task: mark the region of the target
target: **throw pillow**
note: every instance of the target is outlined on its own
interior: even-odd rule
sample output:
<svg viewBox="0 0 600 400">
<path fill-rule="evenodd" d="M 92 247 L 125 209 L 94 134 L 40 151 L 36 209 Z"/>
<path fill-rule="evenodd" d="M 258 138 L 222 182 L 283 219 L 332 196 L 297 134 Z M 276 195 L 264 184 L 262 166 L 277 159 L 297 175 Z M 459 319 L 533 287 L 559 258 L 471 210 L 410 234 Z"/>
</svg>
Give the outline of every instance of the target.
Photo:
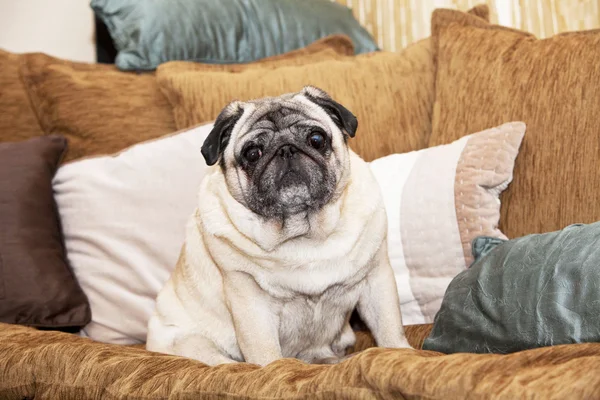
<svg viewBox="0 0 600 400">
<path fill-rule="evenodd" d="M 527 33 L 486 23 L 481 20 L 450 10 L 437 10 L 432 17 L 433 38 L 436 44 L 437 72 L 431 146 L 457 139 L 466 132 L 472 132 L 507 121 L 518 120 L 526 123 L 528 132 L 523 144 L 522 155 L 517 162 L 514 182 L 503 197 L 503 207 L 500 226 L 509 237 L 519 237 L 527 234 L 553 231 L 574 223 L 588 223 L 600 220 L 600 202 L 592 201 L 600 191 L 600 175 L 598 171 L 598 127 L 600 123 L 600 69 L 598 65 L 597 52 L 600 45 L 600 30 L 565 33 L 541 40 Z"/>
<path fill-rule="evenodd" d="M 279 95 L 299 90 L 306 85 L 314 85 L 326 91 L 358 117 L 359 125 L 356 137 L 348 143 L 363 159 L 370 160 L 382 155 L 419 149 L 425 146 L 430 125 L 429 107 L 432 103 L 428 78 L 429 68 L 417 69 L 403 55 L 383 52 L 366 57 L 360 57 L 345 61 L 327 61 L 300 67 L 283 67 L 272 70 L 267 74 L 258 70 L 250 70 L 238 73 L 215 72 L 207 73 L 194 71 L 170 73 L 165 69 L 158 71 L 157 80 L 171 102 L 178 129 L 182 129 L 214 120 L 225 105 L 234 99 L 243 100 Z"/>
<path fill-rule="evenodd" d="M 92 320 L 83 330 L 83 334 L 99 341 L 120 344 L 143 343 L 146 337 L 147 322 L 154 308 L 155 299 L 174 267 L 185 237 L 184 233 L 187 220 L 197 206 L 197 190 L 207 168 L 200 151 L 204 140 L 212 128 L 211 124 L 133 146 L 115 155 L 93 157 L 63 165 L 57 172 L 53 185 L 63 228 L 68 258 L 79 281 L 91 304 Z"/>
<path fill-rule="evenodd" d="M 70 147 L 64 161 L 70 161 L 88 156 L 109 154 L 143 141 L 163 136 L 176 130 L 170 105 L 157 86 L 154 75 L 121 72 L 113 65 L 77 63 L 41 54 L 28 54 L 22 56 L 21 76 L 36 114 L 45 134 L 61 134 L 69 139 Z M 351 45 L 348 38 L 338 37 L 324 39 L 296 52 L 244 66 L 245 69 L 258 68 L 263 61 L 271 65 L 299 65 L 325 59 L 345 58 Z M 224 70 L 228 70 L 228 66 L 220 66 Z M 197 69 L 202 70 L 202 65 L 197 65 Z"/>
<path fill-rule="evenodd" d="M 0 142 L 4 142 L 8 141 L 13 142 L 20 141 L 42 135 L 43 132 L 31 107 L 26 90 L 19 77 L 19 67 L 21 60 L 21 55 L 15 54 L 1 50 L 0 52 Z"/>
<path fill-rule="evenodd" d="M 174 60 L 183 60 L 221 64 L 246 63 L 296 50 L 328 35 L 343 34 L 350 37 L 358 53 L 376 51 L 377 46 L 370 35 L 354 18 L 349 8 L 327 0 L 222 0 L 218 2 L 211 0 L 140 1 L 132 0 L 92 0 L 91 6 L 108 27 L 118 53 L 115 64 L 122 70 L 154 70 L 159 64 Z"/>
<path fill-rule="evenodd" d="M 245 100 L 266 96 L 276 96 L 284 93 L 296 91 L 308 84 L 323 88 L 358 116 L 359 126 L 356 138 L 349 142 L 351 147 L 367 161 L 390 154 L 407 152 L 426 148 L 431 130 L 431 113 L 433 108 L 435 72 L 429 39 L 425 39 L 410 46 L 399 54 L 383 52 L 369 53 L 345 60 L 329 61 L 296 68 L 278 68 L 266 74 L 262 71 L 250 70 L 237 73 L 217 72 L 213 73 L 197 72 L 174 63 L 162 64 L 157 71 L 158 83 L 172 105 L 177 129 L 183 129 L 202 123 L 214 120 L 224 106 L 234 99 Z M 473 15 L 489 18 L 487 6 L 478 6 L 468 12 Z"/>
<path fill-rule="evenodd" d="M 514 122 L 466 136 L 452 143 L 411 153 L 391 155 L 371 162 L 371 168 L 381 187 L 388 217 L 388 244 L 390 260 L 396 276 L 404 324 L 430 323 L 439 309 L 445 290 L 452 279 L 472 263 L 471 242 L 475 237 L 484 235 L 500 238 L 506 238 L 497 226 L 500 214 L 499 196 L 508 186 L 512 179 L 514 165 L 525 130 L 525 124 Z"/>
<path fill-rule="evenodd" d="M 144 140 L 155 138 L 175 131 L 175 126 L 171 110 L 167 100 L 160 91 L 153 75 L 120 72 L 113 65 L 79 63 L 60 59 L 39 53 L 31 53 L 22 56 L 21 76 L 40 124 L 46 134 L 61 134 L 69 140 L 69 149 L 64 161 L 70 161 L 84 157 L 115 152 Z"/>
<path fill-rule="evenodd" d="M 75 331 L 90 321 L 90 311 L 88 301 L 73 275 L 65 256 L 62 233 L 51 182 L 67 144 L 65 138 L 58 136 L 43 136 L 25 141 L 0 143 L 0 322 L 26 325 L 41 328 Z"/>
<path fill-rule="evenodd" d="M 479 353 L 509 353 L 538 347 L 600 341 L 600 325 L 597 318 L 600 313 L 600 270 L 598 266 L 600 262 L 600 222 L 587 225 L 578 224 L 550 233 L 529 235 L 506 242 L 496 242 L 467 270 L 456 276 L 449 286 L 429 337 L 425 341 L 423 348 L 446 353 L 466 352 Z"/>
<path fill-rule="evenodd" d="M 187 220 L 197 205 L 197 190 L 207 168 L 199 150 L 213 124 L 207 124 L 169 136 L 136 145 L 116 155 L 95 157 L 70 163 L 60 168 L 54 180 L 55 195 L 63 225 L 68 258 L 80 283 L 90 299 L 93 319 L 83 330 L 83 334 L 99 341 L 121 344 L 145 343 L 148 320 L 154 308 L 155 299 L 175 265 L 185 238 L 184 231 Z M 442 297 L 443 289 L 454 275 L 464 269 L 466 245 L 473 233 L 502 236 L 495 228 L 498 217 L 497 195 L 510 181 L 512 165 L 525 127 L 516 123 L 478 134 L 445 147 L 379 160 L 373 163 L 373 170 L 383 189 L 386 206 L 391 207 L 390 221 L 390 252 L 401 292 L 405 322 L 414 323 L 425 320 L 423 311 L 410 311 L 421 306 L 414 297 L 421 299 L 418 285 L 436 284 L 436 296 Z M 430 200 L 428 210 L 435 210 L 442 225 L 431 222 L 424 225 L 429 233 L 438 231 L 451 237 L 443 242 L 448 248 L 438 247 L 450 255 L 425 261 L 414 245 L 405 241 L 422 231 L 402 224 L 397 211 L 402 207 L 402 214 L 416 212 L 412 203 L 399 197 L 397 188 L 407 196 Z M 439 157 L 444 157 L 445 162 L 424 177 L 424 166 Z M 430 179 L 429 193 L 415 187 L 415 180 Z M 434 274 L 438 279 L 420 279 L 424 273 Z M 398 251 L 404 249 L 408 261 L 398 258 Z M 456 203 L 463 205 L 457 211 L 447 210 Z M 435 262 L 449 263 L 444 268 L 433 266 Z M 407 269 L 416 268 L 414 275 L 406 273 Z M 443 182 L 437 177 L 437 173 L 446 178 Z M 398 178 L 403 173 L 409 177 Z"/>
</svg>

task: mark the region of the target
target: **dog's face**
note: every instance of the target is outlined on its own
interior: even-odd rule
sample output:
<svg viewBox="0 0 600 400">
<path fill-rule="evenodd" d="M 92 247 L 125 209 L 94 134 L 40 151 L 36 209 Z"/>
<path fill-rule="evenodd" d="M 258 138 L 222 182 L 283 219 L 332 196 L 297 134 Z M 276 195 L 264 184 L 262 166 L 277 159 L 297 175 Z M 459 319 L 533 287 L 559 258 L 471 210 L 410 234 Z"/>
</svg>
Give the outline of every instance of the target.
<svg viewBox="0 0 600 400">
<path fill-rule="evenodd" d="M 223 109 L 202 148 L 202 152 L 208 165 L 214 165 L 219 161 L 229 189 L 234 198 L 255 213 L 267 218 L 281 218 L 303 212 L 317 211 L 343 190 L 348 178 L 349 170 L 348 148 L 346 142 L 348 137 L 353 137 L 357 128 L 356 117 L 322 90 L 312 87 L 305 87 L 301 92 L 246 102 L 233 102 Z"/>
</svg>

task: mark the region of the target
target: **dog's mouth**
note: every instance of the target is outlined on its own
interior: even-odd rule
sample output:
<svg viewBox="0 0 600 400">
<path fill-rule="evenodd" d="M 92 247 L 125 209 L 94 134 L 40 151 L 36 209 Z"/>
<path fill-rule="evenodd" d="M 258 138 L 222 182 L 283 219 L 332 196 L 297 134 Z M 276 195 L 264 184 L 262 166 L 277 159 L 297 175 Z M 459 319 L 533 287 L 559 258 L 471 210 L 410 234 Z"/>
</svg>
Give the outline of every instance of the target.
<svg viewBox="0 0 600 400">
<path fill-rule="evenodd" d="M 301 175 L 294 170 L 289 170 L 282 173 L 277 183 L 277 187 L 281 188 L 289 186 L 292 186 L 304 183 L 304 180 Z"/>
</svg>

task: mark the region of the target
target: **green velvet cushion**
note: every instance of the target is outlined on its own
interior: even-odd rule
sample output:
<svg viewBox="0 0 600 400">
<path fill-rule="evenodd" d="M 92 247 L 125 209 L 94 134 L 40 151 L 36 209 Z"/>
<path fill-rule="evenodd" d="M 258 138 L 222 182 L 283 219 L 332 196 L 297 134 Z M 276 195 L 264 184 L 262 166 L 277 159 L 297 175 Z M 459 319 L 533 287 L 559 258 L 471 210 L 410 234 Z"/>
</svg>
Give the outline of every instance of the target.
<svg viewBox="0 0 600 400">
<path fill-rule="evenodd" d="M 328 0 L 120 0 L 92 0 L 91 6 L 107 26 L 118 50 L 116 65 L 123 70 L 154 70 L 159 64 L 172 60 L 184 60 L 208 63 L 244 63 L 302 48 L 319 39 L 332 34 L 345 34 L 351 38 L 358 53 L 374 51 L 378 49 L 370 34 L 355 20 L 349 8 Z"/>
<path fill-rule="evenodd" d="M 600 232 L 600 223 L 586 225 L 580 224 L 568 226 L 564 230 L 543 234 L 531 235 L 508 241 L 480 237 L 474 241 L 473 247 L 476 260 L 470 268 L 457 275 L 446 291 L 440 311 L 436 315 L 431 335 L 425 340 L 423 348 L 446 353 L 466 352 L 481 353 L 508 353 L 533 348 L 553 345 L 600 341 Z"/>
</svg>

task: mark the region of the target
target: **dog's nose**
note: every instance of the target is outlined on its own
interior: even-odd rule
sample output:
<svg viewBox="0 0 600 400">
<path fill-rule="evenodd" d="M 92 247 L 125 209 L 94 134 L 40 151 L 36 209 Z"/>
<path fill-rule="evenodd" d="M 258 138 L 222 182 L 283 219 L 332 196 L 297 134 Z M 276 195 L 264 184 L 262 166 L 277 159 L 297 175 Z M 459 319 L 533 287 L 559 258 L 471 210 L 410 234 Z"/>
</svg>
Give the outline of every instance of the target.
<svg viewBox="0 0 600 400">
<path fill-rule="evenodd" d="M 279 156 L 282 158 L 293 158 L 293 157 L 297 151 L 297 148 L 293 145 L 288 144 L 281 147 L 278 151 Z"/>
</svg>

